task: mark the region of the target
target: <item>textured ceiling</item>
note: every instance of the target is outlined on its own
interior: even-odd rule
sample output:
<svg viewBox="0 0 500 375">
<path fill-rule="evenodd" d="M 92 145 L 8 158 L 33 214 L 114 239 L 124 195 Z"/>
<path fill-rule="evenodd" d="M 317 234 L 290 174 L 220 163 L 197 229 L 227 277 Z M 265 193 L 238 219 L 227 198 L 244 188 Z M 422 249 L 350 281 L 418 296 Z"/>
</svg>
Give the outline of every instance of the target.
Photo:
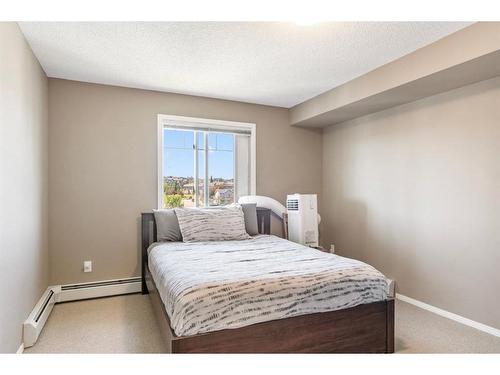
<svg viewBox="0 0 500 375">
<path fill-rule="evenodd" d="M 330 89 L 435 41 L 470 24 L 462 22 L 387 22 L 321 23 L 309 26 L 300 26 L 292 23 L 244 22 L 187 22 L 141 23 L 137 22 L 113 23 L 77 23 L 27 22 L 19 25 L 48 76 L 73 80 L 204 96 L 286 107 L 290 107 Z"/>
</svg>

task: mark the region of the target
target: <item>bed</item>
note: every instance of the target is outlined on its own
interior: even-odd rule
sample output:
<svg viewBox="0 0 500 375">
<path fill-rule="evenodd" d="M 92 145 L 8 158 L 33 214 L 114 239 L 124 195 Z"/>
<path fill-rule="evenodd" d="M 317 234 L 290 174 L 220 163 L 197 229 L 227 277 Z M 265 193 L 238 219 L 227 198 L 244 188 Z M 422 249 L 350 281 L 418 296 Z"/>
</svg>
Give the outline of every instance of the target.
<svg viewBox="0 0 500 375">
<path fill-rule="evenodd" d="M 156 243 L 156 230 L 153 213 L 142 213 L 142 291 L 149 294 L 169 353 L 296 353 L 305 352 L 328 353 L 392 353 L 394 349 L 394 301 L 387 297 L 386 278 L 372 267 L 361 262 L 325 253 L 270 235 L 270 210 L 258 209 L 257 214 L 260 234 L 248 240 L 236 241 L 189 243 Z"/>
</svg>

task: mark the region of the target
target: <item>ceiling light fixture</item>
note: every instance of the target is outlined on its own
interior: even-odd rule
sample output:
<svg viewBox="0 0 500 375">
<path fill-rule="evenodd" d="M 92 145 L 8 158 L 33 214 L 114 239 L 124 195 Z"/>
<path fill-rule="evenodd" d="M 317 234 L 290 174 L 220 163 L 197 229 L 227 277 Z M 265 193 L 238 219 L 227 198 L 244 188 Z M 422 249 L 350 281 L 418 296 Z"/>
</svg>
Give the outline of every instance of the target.
<svg viewBox="0 0 500 375">
<path fill-rule="evenodd" d="M 301 17 L 301 18 L 295 21 L 295 24 L 299 26 L 312 26 L 321 22 L 317 17 L 310 17 L 304 16 L 306 17 Z"/>
</svg>

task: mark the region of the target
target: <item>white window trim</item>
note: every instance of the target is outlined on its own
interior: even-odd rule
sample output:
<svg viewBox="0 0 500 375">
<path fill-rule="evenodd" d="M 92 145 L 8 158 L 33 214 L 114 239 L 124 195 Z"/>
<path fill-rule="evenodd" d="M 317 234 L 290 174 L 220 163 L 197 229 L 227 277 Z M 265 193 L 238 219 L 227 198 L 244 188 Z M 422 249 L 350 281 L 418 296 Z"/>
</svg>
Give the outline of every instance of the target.
<svg viewBox="0 0 500 375">
<path fill-rule="evenodd" d="M 180 116 L 172 115 L 158 114 L 157 135 L 157 205 L 158 209 L 163 208 L 163 128 L 169 124 L 179 127 L 193 127 L 193 123 L 201 127 L 206 127 L 207 130 L 214 129 L 223 131 L 232 132 L 239 130 L 250 131 L 251 153 L 251 157 L 250 176 L 251 180 L 250 185 L 250 195 L 256 195 L 256 124 L 253 123 L 219 120 Z"/>
</svg>

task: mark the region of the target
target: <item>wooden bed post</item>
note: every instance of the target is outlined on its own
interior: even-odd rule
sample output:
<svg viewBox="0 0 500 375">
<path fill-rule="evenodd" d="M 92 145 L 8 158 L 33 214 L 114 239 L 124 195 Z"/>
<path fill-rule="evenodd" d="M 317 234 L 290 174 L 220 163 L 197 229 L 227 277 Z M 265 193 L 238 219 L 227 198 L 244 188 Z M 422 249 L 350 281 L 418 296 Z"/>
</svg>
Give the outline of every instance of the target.
<svg viewBox="0 0 500 375">
<path fill-rule="evenodd" d="M 148 290 L 145 277 L 146 275 L 146 269 L 148 261 L 148 257 L 147 250 L 151 243 L 155 242 L 157 239 L 156 227 L 153 213 L 142 213 L 141 216 L 141 272 L 142 270 L 141 277 L 142 278 L 141 285 L 141 290 L 142 294 L 148 294 Z M 151 237 L 151 228 L 153 232 Z"/>
<path fill-rule="evenodd" d="M 394 322 L 395 316 L 394 314 L 395 310 L 395 306 L 394 299 L 390 299 L 386 301 L 386 339 L 387 344 L 386 345 L 386 353 L 394 353 L 394 347 L 395 329 Z"/>
</svg>

